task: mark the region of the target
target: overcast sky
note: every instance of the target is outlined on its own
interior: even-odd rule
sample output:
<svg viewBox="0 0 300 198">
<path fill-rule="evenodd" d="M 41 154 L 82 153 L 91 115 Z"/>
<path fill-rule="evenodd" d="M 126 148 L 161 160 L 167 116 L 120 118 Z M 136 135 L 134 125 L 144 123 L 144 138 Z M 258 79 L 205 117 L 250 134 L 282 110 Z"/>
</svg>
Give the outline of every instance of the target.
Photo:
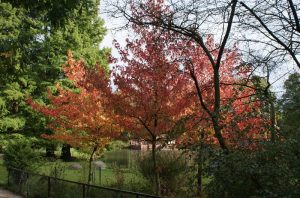
<svg viewBox="0 0 300 198">
<path fill-rule="evenodd" d="M 108 11 L 104 9 L 106 8 L 105 7 L 106 1 L 110 1 L 108 0 L 102 0 L 100 6 L 100 15 L 103 20 L 104 18 L 105 24 L 106 29 L 107 27 L 107 33 L 105 37 L 100 46 L 101 48 L 106 47 L 108 47 L 112 49 L 112 53 L 113 57 L 118 57 L 118 53 L 116 49 L 113 45 L 113 41 L 114 39 L 118 41 L 121 45 L 124 45 L 125 43 L 125 39 L 129 37 L 128 31 L 124 30 L 115 30 L 122 26 L 122 22 L 123 23 L 125 22 L 121 20 L 123 19 L 117 19 L 113 18 L 113 19 L 108 16 L 109 15 L 104 13 Z"/>
<path fill-rule="evenodd" d="M 119 57 L 118 53 L 116 49 L 112 44 L 114 39 L 118 41 L 119 42 L 121 46 L 125 44 L 125 39 L 130 37 L 131 36 L 129 31 L 127 30 L 116 30 L 120 27 L 125 23 L 125 21 L 121 19 L 110 18 L 105 12 L 107 12 L 105 9 L 105 2 L 110 0 L 103 0 L 100 7 L 100 14 L 101 18 L 103 18 L 105 22 L 105 26 L 107 29 L 107 33 L 103 41 L 100 46 L 101 48 L 106 47 L 108 47 L 112 49 L 112 56 L 115 57 Z M 294 73 L 292 72 L 298 71 L 299 73 L 299 69 L 292 66 L 290 66 L 294 64 L 286 64 L 286 65 L 278 69 L 272 76 L 271 82 L 273 82 L 272 88 L 276 93 L 279 97 L 283 94 L 283 85 L 284 81 L 288 78 L 288 74 L 286 74 L 289 70 L 290 72 L 288 73 Z M 282 75 L 285 74 L 284 76 Z"/>
</svg>

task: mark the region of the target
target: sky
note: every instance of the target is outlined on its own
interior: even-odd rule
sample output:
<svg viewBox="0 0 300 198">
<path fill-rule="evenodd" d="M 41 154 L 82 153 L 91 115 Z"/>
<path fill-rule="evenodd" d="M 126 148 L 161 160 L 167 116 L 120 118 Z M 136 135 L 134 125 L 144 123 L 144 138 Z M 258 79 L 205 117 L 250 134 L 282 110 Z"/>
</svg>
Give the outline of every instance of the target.
<svg viewBox="0 0 300 198">
<path fill-rule="evenodd" d="M 119 57 L 119 54 L 115 47 L 113 45 L 113 40 L 117 40 L 117 42 L 119 42 L 121 46 L 125 45 L 125 39 L 130 36 L 128 31 L 123 29 L 121 30 L 117 28 L 121 27 L 124 22 L 122 19 L 117 19 L 109 17 L 110 16 L 104 12 L 106 12 L 105 7 L 108 0 L 102 0 L 100 6 L 100 16 L 105 22 L 105 26 L 107 30 L 107 33 L 102 42 L 100 46 L 100 48 L 107 47 L 111 48 L 113 57 Z"/>
<path fill-rule="evenodd" d="M 117 40 L 117 42 L 122 46 L 126 45 L 125 44 L 125 40 L 126 38 L 130 38 L 130 32 L 129 30 L 121 29 L 123 30 L 118 29 L 126 22 L 122 19 L 118 19 L 109 17 L 110 16 L 104 12 L 106 12 L 105 7 L 108 0 L 103 0 L 101 5 L 100 6 L 100 15 L 103 20 L 104 18 L 105 24 L 106 29 L 107 27 L 107 33 L 102 42 L 100 46 L 100 48 L 107 47 L 111 48 L 113 57 L 118 58 L 119 54 L 117 50 L 113 45 L 113 40 Z M 283 85 L 284 81 L 288 78 L 289 73 L 294 73 L 292 72 L 298 71 L 299 73 L 299 68 L 292 66 L 290 66 L 294 64 L 291 64 L 287 63 L 275 71 L 274 72 L 271 76 L 272 89 L 273 89 L 277 96 L 281 97 L 281 96 L 284 92 Z"/>
</svg>

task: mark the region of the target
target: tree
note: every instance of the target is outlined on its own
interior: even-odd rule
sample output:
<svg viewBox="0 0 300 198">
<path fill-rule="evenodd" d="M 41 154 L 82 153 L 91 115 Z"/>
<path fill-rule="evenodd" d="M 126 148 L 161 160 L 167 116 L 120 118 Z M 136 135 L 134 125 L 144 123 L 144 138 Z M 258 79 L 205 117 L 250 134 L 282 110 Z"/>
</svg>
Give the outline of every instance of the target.
<svg viewBox="0 0 300 198">
<path fill-rule="evenodd" d="M 278 130 L 277 124 L 277 120 L 276 115 L 278 111 L 276 107 L 277 105 L 275 92 L 274 94 L 270 89 L 272 84 L 270 82 L 269 75 L 266 76 L 268 77 L 262 78 L 264 77 L 254 76 L 252 77 L 252 81 L 254 85 L 254 88 L 256 91 L 258 99 L 261 101 L 262 106 L 261 111 L 267 113 L 270 121 L 269 131 L 270 133 L 270 138 L 271 142 L 275 142 L 278 138 L 277 136 L 278 136 L 277 130 Z"/>
<path fill-rule="evenodd" d="M 0 100 L 2 111 L 0 117 L 0 132 L 7 133 L 20 132 L 29 135 L 35 135 L 41 132 L 46 132 L 45 126 L 46 120 L 35 114 L 26 104 L 26 95 L 30 95 L 36 99 L 46 101 L 46 97 L 44 94 L 48 87 L 54 88 L 57 82 L 65 86 L 69 85 L 62 72 L 60 67 L 65 61 L 65 56 L 68 50 L 72 50 L 76 58 L 85 57 L 86 62 L 91 66 L 98 62 L 103 66 L 107 68 L 107 61 L 105 58 L 109 50 L 106 49 L 100 50 L 99 45 L 105 35 L 104 22 L 100 19 L 98 14 L 99 0 L 93 0 L 81 1 L 73 0 L 61 1 L 57 0 L 33 1 L 24 1 L 6 0 L 0 2 L 1 24 L 1 50 L 0 71 L 1 75 L 0 84 Z"/>
<path fill-rule="evenodd" d="M 230 146 L 231 147 L 235 147 L 243 141 L 250 141 L 265 132 L 266 121 L 263 114 L 260 113 L 261 101 L 258 100 L 256 88 L 249 78 L 249 73 L 253 72 L 251 65 L 244 65 L 240 58 L 237 48 L 228 49 L 226 48 L 223 54 L 223 59 L 219 70 L 220 74 L 220 115 L 219 122 L 223 132 L 223 136 Z M 202 48 L 195 43 L 183 40 L 181 44 L 176 40 L 176 46 L 188 46 L 184 48 L 179 47 L 175 53 L 177 53 L 179 57 L 184 57 L 183 63 L 191 81 L 194 83 L 194 95 L 198 97 L 198 113 L 202 116 L 209 118 L 212 117 L 213 108 L 215 103 L 214 98 L 214 70 L 210 65 L 210 63 Z M 214 57 L 217 57 L 217 51 L 212 51 L 218 47 L 213 38 L 211 37 L 205 42 Z M 207 128 L 213 128 L 214 122 L 210 121 L 208 125 L 204 123 L 200 124 L 207 132 Z M 196 97 L 193 101 L 197 101 Z M 207 120 L 203 119 L 207 124 Z"/>
<path fill-rule="evenodd" d="M 192 6 L 191 10 L 185 6 L 185 2 L 177 4 L 171 2 L 170 6 L 164 1 L 155 1 L 149 0 L 141 3 L 134 1 L 130 1 L 129 5 L 130 7 L 130 12 L 125 5 L 125 7 L 117 5 L 114 5 L 115 9 L 113 13 L 121 13 L 128 21 L 140 26 L 145 26 L 143 27 L 151 26 L 167 32 L 171 31 L 180 36 L 186 37 L 186 40 L 191 40 L 200 47 L 201 47 L 213 71 L 214 98 L 213 109 L 207 109 L 199 96 L 200 103 L 209 115 L 212 121 L 215 135 L 221 147 L 225 153 L 229 152 L 222 134 L 220 122 L 221 101 L 220 98 L 220 68 L 225 48 L 231 31 L 234 14 L 237 4 L 237 0 L 232 0 L 227 6 L 231 8 L 230 13 L 227 19 L 228 20 L 226 28 L 224 26 L 224 35 L 221 39 L 220 43 L 214 50 L 215 57 L 204 41 L 204 37 L 202 32 L 197 30 L 202 21 L 201 16 L 202 15 L 197 12 L 203 4 L 199 3 L 199 5 L 194 2 L 187 2 Z M 197 88 L 198 95 L 201 96 L 201 90 Z M 186 12 L 185 7 L 190 11 Z"/>
<path fill-rule="evenodd" d="M 299 121 L 300 115 L 300 74 L 298 73 L 293 73 L 295 74 L 291 74 L 284 84 L 285 92 L 282 97 L 282 107 L 283 115 L 282 130 L 285 136 L 287 137 L 295 135 L 300 128 L 300 119 Z"/>
<path fill-rule="evenodd" d="M 300 68 L 299 53 L 300 24 L 299 21 L 299 3 L 292 0 L 283 1 L 265 0 L 267 1 L 252 2 L 240 1 L 241 8 L 239 12 L 237 12 L 238 21 L 243 29 L 247 31 L 243 35 L 242 39 L 252 45 L 252 44 L 265 46 L 264 48 L 266 52 L 266 57 L 271 57 L 276 58 L 277 62 L 289 61 L 290 57 L 296 65 L 296 66 Z M 253 38 L 254 33 L 257 37 Z"/>
<path fill-rule="evenodd" d="M 191 40 L 201 47 L 208 59 L 214 71 L 215 103 L 211 118 L 214 124 L 214 131 L 222 148 L 226 153 L 228 149 L 225 143 L 219 121 L 221 108 L 220 103 L 220 66 L 226 47 L 231 46 L 237 41 L 245 48 L 250 47 L 248 51 L 244 50 L 243 55 L 245 58 L 256 54 L 260 54 L 264 56 L 264 61 L 275 60 L 280 63 L 284 63 L 290 56 L 299 68 L 298 59 L 298 49 L 299 25 L 297 4 L 292 1 L 265 1 L 249 2 L 234 0 L 217 1 L 211 0 L 202 1 L 198 0 L 176 1 L 168 0 L 155 1 L 151 0 L 142 1 L 132 1 L 122 0 L 111 4 L 110 11 L 114 16 L 122 16 L 126 18 L 128 22 L 126 25 L 133 24 L 146 28 L 151 27 L 160 29 L 163 31 L 177 33 L 177 35 L 185 37 L 186 40 Z M 216 48 L 210 51 L 204 40 L 214 34 L 216 38 L 221 39 L 217 43 Z M 274 122 L 271 127 L 274 132 Z M 254 39 L 252 35 L 256 35 Z M 280 64 L 275 67 L 280 67 Z M 255 45 L 252 45 L 254 41 Z M 259 46 L 255 44 L 259 43 Z"/>
<path fill-rule="evenodd" d="M 92 149 L 89 160 L 89 171 L 88 182 L 91 182 L 91 166 L 94 155 L 98 150 L 102 151 L 109 142 L 111 138 L 116 136 L 118 132 L 115 124 L 114 124 L 111 110 L 108 105 L 110 92 L 109 81 L 108 77 L 103 68 L 99 66 L 95 66 L 93 70 L 87 70 L 83 60 L 77 61 L 73 59 L 71 54 L 69 54 L 67 65 L 63 66 L 63 69 L 68 79 L 72 81 L 77 91 L 68 89 L 64 89 L 59 85 L 57 85 L 58 94 L 53 94 L 49 91 L 48 96 L 50 101 L 50 105 L 45 106 L 30 100 L 29 103 L 32 108 L 42 113 L 51 119 L 51 123 L 47 126 L 56 132 L 52 135 L 45 134 L 43 137 L 50 139 L 58 140 L 76 147 Z"/>
<path fill-rule="evenodd" d="M 115 66 L 113 74 L 115 84 L 117 88 L 114 100 L 115 111 L 119 116 L 118 121 L 123 128 L 135 135 L 139 140 L 143 140 L 152 145 L 151 149 L 153 164 L 153 169 L 156 194 L 161 195 L 160 171 L 157 165 L 157 152 L 165 146 L 170 140 L 176 140 L 177 136 L 181 133 L 185 122 L 189 118 L 188 107 L 190 102 L 188 92 L 188 82 L 178 63 L 170 61 L 169 56 L 169 52 L 166 47 L 168 35 L 154 30 L 147 30 L 136 28 L 134 30 L 138 38 L 131 41 L 128 38 L 126 47 L 123 50 L 117 42 L 116 45 L 121 55 L 120 62 Z M 161 42 L 161 39 L 166 42 Z"/>
<path fill-rule="evenodd" d="M 117 3 L 111 3 L 110 12 L 116 17 L 123 16 L 131 22 L 141 25 L 152 25 L 181 33 L 193 39 L 196 37 L 204 38 L 209 34 L 216 34 L 222 38 L 228 38 L 228 41 L 237 41 L 252 49 L 244 54 L 247 56 L 254 51 L 276 59 L 278 63 L 283 63 L 291 58 L 294 64 L 300 68 L 299 59 L 299 38 L 300 34 L 299 11 L 299 3 L 292 0 L 283 1 L 283 0 L 250 1 L 236 0 L 222 0 L 218 1 L 210 0 L 194 0 L 180 1 L 166 0 L 154 1 L 152 0 L 140 1 L 116 0 Z M 134 12 L 129 12 L 134 4 Z M 164 5 L 164 9 L 159 9 L 160 5 Z M 136 14 L 140 14 L 139 19 Z"/>
<path fill-rule="evenodd" d="M 30 46 L 35 44 L 29 41 L 33 36 L 32 32 L 28 31 L 27 35 L 21 35 L 21 32 L 27 31 L 26 25 L 24 24 L 22 20 L 26 21 L 30 20 L 24 14 L 25 11 L 14 8 L 8 3 L 2 3 L 1 1 L 0 6 L 1 19 L 0 20 L 1 26 L 0 41 L 1 45 L 0 74 L 0 106 L 1 110 L 0 117 L 0 133 L 4 132 L 17 131 L 25 125 L 26 121 L 24 110 L 25 106 L 24 95 L 32 92 L 35 86 L 31 79 L 29 79 L 27 72 L 23 67 L 21 54 L 23 49 L 23 45 Z M 37 30 L 34 27 L 32 31 Z"/>
<path fill-rule="evenodd" d="M 221 64 L 220 71 L 220 103 L 221 107 L 219 120 L 222 131 L 223 137 L 227 144 L 227 147 L 233 151 L 238 149 L 245 150 L 250 150 L 258 146 L 257 142 L 266 139 L 267 128 L 269 121 L 261 110 L 263 102 L 260 99 L 255 85 L 249 77 L 249 75 L 252 71 L 251 65 L 243 64 L 240 58 L 237 48 L 228 49 L 226 48 L 223 55 L 224 57 Z M 213 124 L 211 120 L 211 114 L 214 102 L 213 72 L 208 59 L 201 48 L 191 41 L 182 40 L 178 42 L 178 39 L 169 43 L 169 49 L 175 54 L 174 57 L 184 65 L 184 72 L 188 75 L 188 79 L 193 82 L 194 86 L 193 93 L 190 98 L 193 102 L 192 111 L 198 116 L 193 120 L 194 124 L 193 130 L 186 131 L 181 137 L 179 142 L 181 146 L 188 148 L 192 151 L 196 151 L 197 155 L 197 167 L 198 194 L 201 195 L 202 183 L 203 166 L 205 149 L 218 142 L 218 140 L 213 134 Z M 212 36 L 205 42 L 211 52 L 215 56 L 217 46 Z"/>
</svg>

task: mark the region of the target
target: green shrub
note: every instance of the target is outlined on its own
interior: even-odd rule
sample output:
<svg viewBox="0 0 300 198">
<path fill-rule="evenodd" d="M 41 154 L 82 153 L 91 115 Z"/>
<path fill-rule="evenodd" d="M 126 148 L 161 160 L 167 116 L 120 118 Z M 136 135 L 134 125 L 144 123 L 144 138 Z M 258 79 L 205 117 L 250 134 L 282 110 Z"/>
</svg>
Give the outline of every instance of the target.
<svg viewBox="0 0 300 198">
<path fill-rule="evenodd" d="M 112 166 L 113 173 L 113 177 L 115 180 L 113 187 L 120 189 L 122 189 L 124 187 L 125 179 L 124 170 L 119 167 L 121 166 L 119 166 L 115 164 L 115 165 Z"/>
<path fill-rule="evenodd" d="M 182 155 L 178 153 L 171 151 L 162 151 L 156 154 L 157 164 L 160 178 L 161 182 L 162 192 L 163 195 L 172 196 L 176 194 L 180 194 L 183 189 L 182 187 L 186 186 L 187 179 L 185 176 L 185 171 L 187 167 L 186 161 Z M 153 169 L 153 163 L 152 156 L 149 152 L 147 155 L 141 156 L 137 163 L 138 169 L 141 173 L 147 180 L 151 182 L 154 187 L 155 177 Z"/>
<path fill-rule="evenodd" d="M 6 147 L 4 151 L 4 155 L 3 160 L 4 158 L 4 164 L 6 167 L 10 167 L 20 169 L 28 170 L 33 169 L 36 164 L 40 161 L 39 153 L 37 152 L 32 148 L 31 141 L 24 139 L 17 139 L 9 142 Z"/>
<path fill-rule="evenodd" d="M 8 145 L 9 144 L 14 140 L 20 139 L 24 139 L 24 136 L 20 134 L 0 134 L 0 153 L 4 153 L 5 149 Z"/>
<path fill-rule="evenodd" d="M 214 179 L 206 186 L 206 190 L 208 197 L 260 197 L 300 197 L 300 154 L 299 150 L 300 146 L 300 142 L 298 138 L 294 138 L 284 141 L 286 142 L 268 143 L 264 143 L 261 149 L 254 151 L 237 151 L 233 152 L 228 155 L 224 155 L 220 153 L 215 154 L 207 167 L 206 173 Z"/>
</svg>

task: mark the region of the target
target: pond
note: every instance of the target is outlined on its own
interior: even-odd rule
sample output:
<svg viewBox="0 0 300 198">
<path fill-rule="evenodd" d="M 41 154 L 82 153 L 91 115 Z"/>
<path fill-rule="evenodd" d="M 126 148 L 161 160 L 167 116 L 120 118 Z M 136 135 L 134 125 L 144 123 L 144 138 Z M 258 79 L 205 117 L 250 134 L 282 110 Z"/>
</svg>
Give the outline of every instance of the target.
<svg viewBox="0 0 300 198">
<path fill-rule="evenodd" d="M 101 160 L 107 164 L 108 166 L 112 166 L 115 165 L 124 168 L 134 168 L 135 166 L 135 162 L 138 158 L 138 157 L 144 153 L 147 153 L 147 151 L 134 150 L 130 150 L 126 149 L 127 150 L 120 150 L 110 151 L 106 151 L 102 157 L 99 159 Z"/>
<path fill-rule="evenodd" d="M 126 149 L 122 150 L 118 150 L 110 151 L 106 151 L 102 157 L 99 159 L 101 160 L 107 164 L 108 166 L 112 166 L 114 165 L 118 166 L 122 168 L 135 168 L 136 166 L 136 161 L 138 161 L 140 156 L 144 155 L 149 153 L 151 151 L 133 150 Z M 176 152 L 177 153 L 182 151 L 174 150 L 165 150 L 160 152 L 172 152 L 172 153 Z"/>
</svg>

